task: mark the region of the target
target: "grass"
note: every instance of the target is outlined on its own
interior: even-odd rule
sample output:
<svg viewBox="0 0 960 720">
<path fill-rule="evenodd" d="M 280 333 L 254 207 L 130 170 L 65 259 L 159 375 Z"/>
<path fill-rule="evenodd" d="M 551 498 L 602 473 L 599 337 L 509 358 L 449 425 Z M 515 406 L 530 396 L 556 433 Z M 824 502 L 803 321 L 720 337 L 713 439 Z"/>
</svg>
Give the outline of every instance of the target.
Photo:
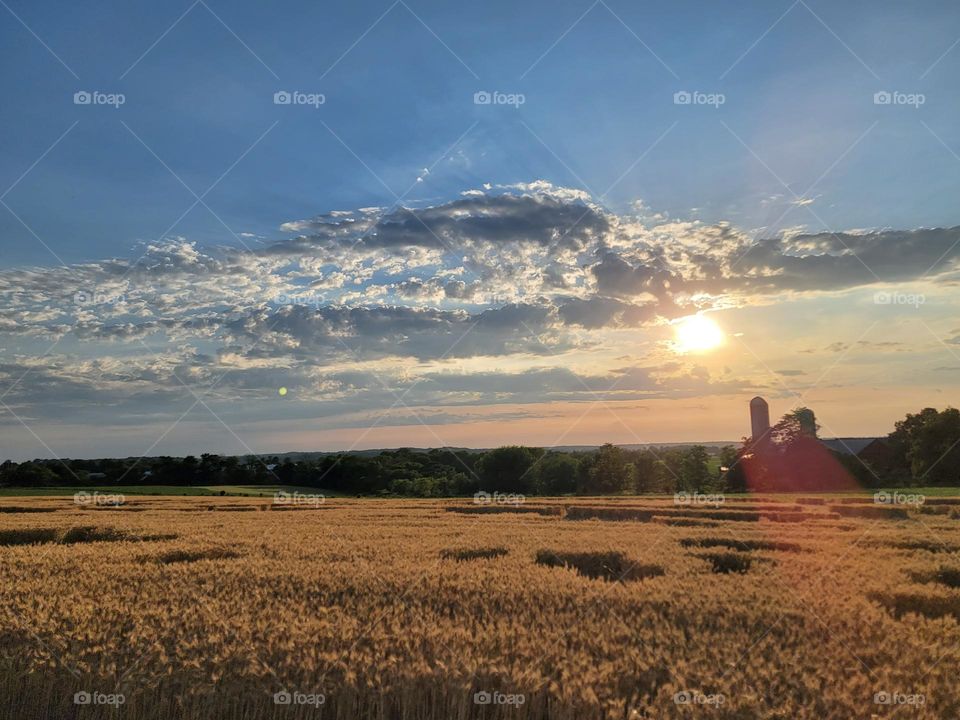
<svg viewBox="0 0 960 720">
<path fill-rule="evenodd" d="M 18 488 L 14 487 L 0 488 L 0 497 L 49 496 L 70 496 L 80 491 L 85 491 L 89 493 L 97 492 L 105 494 L 144 495 L 168 495 L 187 496 L 210 495 L 218 494 L 209 488 L 196 486 L 139 485 L 135 486 L 104 486 L 66 486 L 31 488 Z"/>
<path fill-rule="evenodd" d="M 67 496 L 79 491 L 141 495 L 210 496 L 224 494 L 230 496 L 271 496 L 279 490 L 309 494 L 319 493 L 331 498 L 352 496 L 334 491 L 303 486 L 285 485 L 217 485 L 205 486 L 151 485 L 130 485 L 116 486 L 100 485 L 96 486 L 67 486 L 22 488 L 16 487 L 0 487 L 0 497 L 47 496 Z M 798 491 L 794 493 L 759 493 L 760 497 L 779 496 L 792 502 L 803 502 L 795 497 L 831 500 L 847 497 L 871 497 L 875 492 L 885 491 L 891 493 L 920 494 L 932 498 L 960 497 L 960 486 L 945 487 L 891 488 L 879 488 L 831 493 L 822 493 L 807 491 Z M 566 500 L 574 502 L 597 500 L 612 500 L 616 501 L 672 499 L 673 495 L 651 494 L 632 496 L 563 496 Z M 750 499 L 756 496 L 752 493 L 725 493 L 725 497 L 731 499 Z M 531 496 L 527 500 L 547 499 Z M 451 497 L 442 499 L 464 499 Z"/>
<path fill-rule="evenodd" d="M 218 496 L 222 494 L 229 496 L 253 496 L 272 497 L 278 490 L 290 493 L 297 492 L 304 494 L 322 494 L 328 497 L 337 497 L 339 494 L 311 487 L 288 485 L 221 485 L 199 486 L 145 485 L 122 485 L 120 486 L 68 486 L 33 488 L 0 488 L 0 497 L 51 496 L 70 496 L 80 491 L 97 492 L 107 494 L 173 496 Z"/>
</svg>

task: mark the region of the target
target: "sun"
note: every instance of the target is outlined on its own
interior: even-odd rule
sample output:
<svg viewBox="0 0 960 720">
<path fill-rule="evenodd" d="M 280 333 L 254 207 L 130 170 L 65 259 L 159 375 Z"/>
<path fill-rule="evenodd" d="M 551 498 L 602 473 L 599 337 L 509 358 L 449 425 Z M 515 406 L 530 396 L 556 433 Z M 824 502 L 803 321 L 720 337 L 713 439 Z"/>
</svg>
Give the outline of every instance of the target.
<svg viewBox="0 0 960 720">
<path fill-rule="evenodd" d="M 675 322 L 675 332 L 674 349 L 680 353 L 692 353 L 705 352 L 716 348 L 723 344 L 725 336 L 721 328 L 711 319 L 703 315 L 698 314 L 683 318 Z"/>
</svg>

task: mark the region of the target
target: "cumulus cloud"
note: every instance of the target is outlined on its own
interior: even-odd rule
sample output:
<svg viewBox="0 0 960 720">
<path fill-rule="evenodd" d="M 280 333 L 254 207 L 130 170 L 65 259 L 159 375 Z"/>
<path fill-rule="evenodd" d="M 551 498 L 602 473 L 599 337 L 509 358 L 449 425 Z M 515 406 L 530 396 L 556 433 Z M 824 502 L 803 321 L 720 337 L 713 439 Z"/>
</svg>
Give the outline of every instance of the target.
<svg viewBox="0 0 960 720">
<path fill-rule="evenodd" d="M 173 412 L 192 397 L 187 388 L 203 388 L 219 400 L 241 399 L 280 385 L 301 387 L 304 395 L 336 412 L 364 410 L 391 400 L 365 376 L 345 374 L 336 368 L 359 362 L 404 367 L 406 376 L 388 373 L 392 387 L 409 390 L 423 404 L 587 399 L 619 379 L 620 391 L 638 397 L 728 391 L 739 386 L 732 379 L 720 383 L 701 370 L 669 375 L 646 368 L 607 369 L 585 377 L 562 367 L 564 353 L 609 347 L 618 332 L 657 327 L 697 310 L 768 302 L 783 294 L 834 292 L 875 284 L 925 279 L 932 283 L 956 282 L 960 227 L 790 235 L 756 240 L 731 224 L 668 220 L 638 204 L 631 213 L 615 214 L 582 191 L 539 182 L 466 191 L 449 202 L 429 206 L 340 210 L 282 224 L 283 237 L 251 251 L 200 247 L 180 237 L 146 245 L 130 256 L 61 267 L 16 268 L 0 271 L 0 337 L 37 346 L 37 355 L 0 353 L 0 377 L 11 386 L 9 400 L 30 416 L 89 413 L 106 404 L 114 415 Z M 512 358 L 538 359 L 555 365 L 528 371 L 436 372 L 434 364 L 488 357 L 493 368 Z M 58 355 L 41 358 L 41 343 L 59 341 Z M 847 345 L 837 342 L 825 350 L 841 353 Z M 802 371 L 788 369 L 777 372 L 788 377 Z"/>
</svg>

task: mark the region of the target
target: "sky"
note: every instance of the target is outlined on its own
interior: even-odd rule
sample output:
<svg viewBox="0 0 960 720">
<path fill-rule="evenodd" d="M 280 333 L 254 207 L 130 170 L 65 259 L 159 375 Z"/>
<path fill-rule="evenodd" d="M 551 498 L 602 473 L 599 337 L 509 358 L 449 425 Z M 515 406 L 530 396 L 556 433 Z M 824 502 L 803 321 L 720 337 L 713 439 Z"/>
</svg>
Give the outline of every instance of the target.
<svg viewBox="0 0 960 720">
<path fill-rule="evenodd" d="M 824 436 L 880 436 L 909 411 L 957 404 L 960 340 L 955 301 L 960 253 L 960 87 L 960 7 L 948 2 L 688 2 L 639 4 L 614 1 L 455 4 L 417 0 L 339 3 L 103 2 L 95 6 L 3 0 L 0 4 L 0 135 L 0 459 L 268 452 L 407 446 L 557 445 L 738 440 L 748 433 L 748 400 L 763 394 L 774 417 L 802 404 L 815 409 Z"/>
</svg>

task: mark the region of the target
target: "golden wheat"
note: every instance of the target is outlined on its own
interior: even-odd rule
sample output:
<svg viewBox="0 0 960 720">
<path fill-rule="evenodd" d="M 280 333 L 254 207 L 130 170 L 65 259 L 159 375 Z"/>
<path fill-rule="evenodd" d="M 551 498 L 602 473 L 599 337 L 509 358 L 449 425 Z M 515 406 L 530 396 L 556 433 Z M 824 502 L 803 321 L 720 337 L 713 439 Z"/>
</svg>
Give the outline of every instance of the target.
<svg viewBox="0 0 960 720">
<path fill-rule="evenodd" d="M 384 718 L 439 720 L 490 718 L 578 720 L 594 718 L 868 718 L 900 711 L 904 717 L 951 718 L 960 714 L 960 691 L 955 680 L 960 618 L 960 525 L 947 514 L 907 513 L 907 518 L 837 515 L 837 507 L 858 505 L 767 497 L 715 507 L 677 507 L 671 498 L 585 499 L 528 503 L 526 512 L 477 512 L 470 502 L 345 500 L 280 512 L 262 499 L 143 498 L 115 508 L 78 506 L 65 499 L 38 498 L 1 501 L 0 526 L 0 718 L 119 717 L 114 704 L 75 704 L 75 693 L 98 693 L 95 702 L 124 697 L 119 712 L 126 718 Z"/>
</svg>

